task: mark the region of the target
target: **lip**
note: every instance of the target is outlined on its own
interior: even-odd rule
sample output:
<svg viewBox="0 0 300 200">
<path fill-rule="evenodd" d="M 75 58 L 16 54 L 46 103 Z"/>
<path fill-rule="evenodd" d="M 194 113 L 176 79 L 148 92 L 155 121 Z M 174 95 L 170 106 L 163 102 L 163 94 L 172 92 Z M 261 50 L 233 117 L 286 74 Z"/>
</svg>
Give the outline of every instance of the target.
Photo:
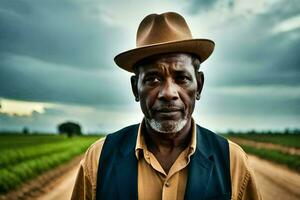
<svg viewBox="0 0 300 200">
<path fill-rule="evenodd" d="M 157 119 L 164 120 L 174 120 L 180 118 L 181 114 L 181 111 L 177 109 L 176 110 L 174 109 L 169 109 L 165 110 L 166 109 L 162 110 L 157 110 L 155 113 L 155 117 L 156 115 Z"/>
<path fill-rule="evenodd" d="M 156 110 L 155 109 L 155 113 L 157 116 L 158 117 L 162 119 L 173 119 L 177 118 L 176 119 L 181 115 L 182 109 L 175 107 L 177 108 L 160 108 Z"/>
<path fill-rule="evenodd" d="M 178 108 L 164 108 L 162 109 L 157 109 L 156 112 L 161 113 L 172 113 L 179 112 L 182 110 Z"/>
</svg>

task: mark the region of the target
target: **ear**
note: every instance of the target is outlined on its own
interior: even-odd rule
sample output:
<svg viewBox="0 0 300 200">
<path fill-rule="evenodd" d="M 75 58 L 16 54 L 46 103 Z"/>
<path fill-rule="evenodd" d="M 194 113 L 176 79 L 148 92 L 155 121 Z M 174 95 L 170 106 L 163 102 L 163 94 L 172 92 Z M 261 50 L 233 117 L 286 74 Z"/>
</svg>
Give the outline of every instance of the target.
<svg viewBox="0 0 300 200">
<path fill-rule="evenodd" d="M 138 88 L 137 86 L 138 82 L 138 77 L 136 75 L 132 75 L 134 76 L 131 76 L 131 83 L 132 91 L 135 97 L 135 101 L 137 102 L 139 101 Z"/>
<path fill-rule="evenodd" d="M 204 83 L 204 75 L 202 71 L 196 72 L 197 74 L 196 73 L 197 85 L 197 90 L 196 99 L 199 100 L 200 100 L 200 98 L 202 90 Z"/>
</svg>

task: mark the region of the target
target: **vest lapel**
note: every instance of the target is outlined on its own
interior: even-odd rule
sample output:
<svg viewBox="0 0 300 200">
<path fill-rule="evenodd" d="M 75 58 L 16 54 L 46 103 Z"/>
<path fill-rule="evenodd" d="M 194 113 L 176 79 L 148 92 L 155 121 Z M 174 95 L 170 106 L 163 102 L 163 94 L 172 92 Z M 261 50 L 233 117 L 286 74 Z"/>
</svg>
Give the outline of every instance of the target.
<svg viewBox="0 0 300 200">
<path fill-rule="evenodd" d="M 185 199 L 190 199 L 188 200 L 195 199 L 200 200 L 205 198 L 205 195 L 208 188 L 208 184 L 210 180 L 213 168 L 213 162 L 209 159 L 210 153 L 210 149 L 206 140 L 200 132 L 199 128 L 197 128 L 197 145 L 196 150 L 194 154 L 191 158 L 188 175 L 188 180 L 186 188 Z"/>
<path fill-rule="evenodd" d="M 129 134 L 127 136 L 122 143 L 123 144 L 120 148 L 119 159 L 117 159 L 116 170 L 116 177 L 117 181 L 116 182 L 118 190 L 118 195 L 119 199 L 131 199 L 136 200 L 138 199 L 137 182 L 137 171 L 138 171 L 137 167 L 138 163 L 137 164 L 137 159 L 135 156 L 135 148 L 137 133 L 137 127 L 133 129 L 133 131 Z"/>
<path fill-rule="evenodd" d="M 135 154 L 133 152 L 132 155 L 129 155 L 122 158 L 116 167 L 116 174 L 117 182 L 118 194 L 119 199 L 137 199 L 137 163 L 136 159 L 133 155 Z"/>
</svg>

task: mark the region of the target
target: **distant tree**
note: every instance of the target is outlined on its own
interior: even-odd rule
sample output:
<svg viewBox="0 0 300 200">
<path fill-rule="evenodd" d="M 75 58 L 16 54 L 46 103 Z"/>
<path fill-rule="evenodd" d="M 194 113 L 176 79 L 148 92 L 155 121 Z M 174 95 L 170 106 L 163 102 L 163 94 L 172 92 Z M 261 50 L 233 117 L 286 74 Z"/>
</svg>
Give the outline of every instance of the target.
<svg viewBox="0 0 300 200">
<path fill-rule="evenodd" d="M 80 135 L 82 134 L 81 130 L 81 126 L 79 124 L 72 122 L 65 122 L 63 123 L 58 125 L 58 130 L 60 134 L 66 134 L 69 136 L 67 137 L 72 137 L 74 135 Z"/>
<path fill-rule="evenodd" d="M 251 130 L 246 133 L 252 135 L 254 135 L 258 133 L 254 130 Z"/>
<path fill-rule="evenodd" d="M 22 133 L 27 135 L 28 133 L 29 135 L 29 129 L 26 127 L 24 127 L 22 131 Z"/>
<path fill-rule="evenodd" d="M 284 134 L 287 134 L 285 135 L 290 134 L 290 131 L 287 127 L 284 131 Z"/>
</svg>

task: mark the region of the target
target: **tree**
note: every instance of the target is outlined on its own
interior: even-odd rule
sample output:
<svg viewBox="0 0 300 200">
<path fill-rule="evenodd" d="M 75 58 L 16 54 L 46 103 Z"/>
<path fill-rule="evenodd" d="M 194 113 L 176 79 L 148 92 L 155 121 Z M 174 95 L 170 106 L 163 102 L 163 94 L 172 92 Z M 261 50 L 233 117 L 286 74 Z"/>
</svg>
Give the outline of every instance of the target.
<svg viewBox="0 0 300 200">
<path fill-rule="evenodd" d="M 29 129 L 26 127 L 24 127 L 22 131 L 22 133 L 26 135 L 29 134 Z"/>
<path fill-rule="evenodd" d="M 72 137 L 74 135 L 79 135 L 83 134 L 81 132 L 81 126 L 79 124 L 72 122 L 65 122 L 63 123 L 58 125 L 58 128 L 59 134 L 66 134 L 69 136 L 67 137 Z"/>
</svg>

